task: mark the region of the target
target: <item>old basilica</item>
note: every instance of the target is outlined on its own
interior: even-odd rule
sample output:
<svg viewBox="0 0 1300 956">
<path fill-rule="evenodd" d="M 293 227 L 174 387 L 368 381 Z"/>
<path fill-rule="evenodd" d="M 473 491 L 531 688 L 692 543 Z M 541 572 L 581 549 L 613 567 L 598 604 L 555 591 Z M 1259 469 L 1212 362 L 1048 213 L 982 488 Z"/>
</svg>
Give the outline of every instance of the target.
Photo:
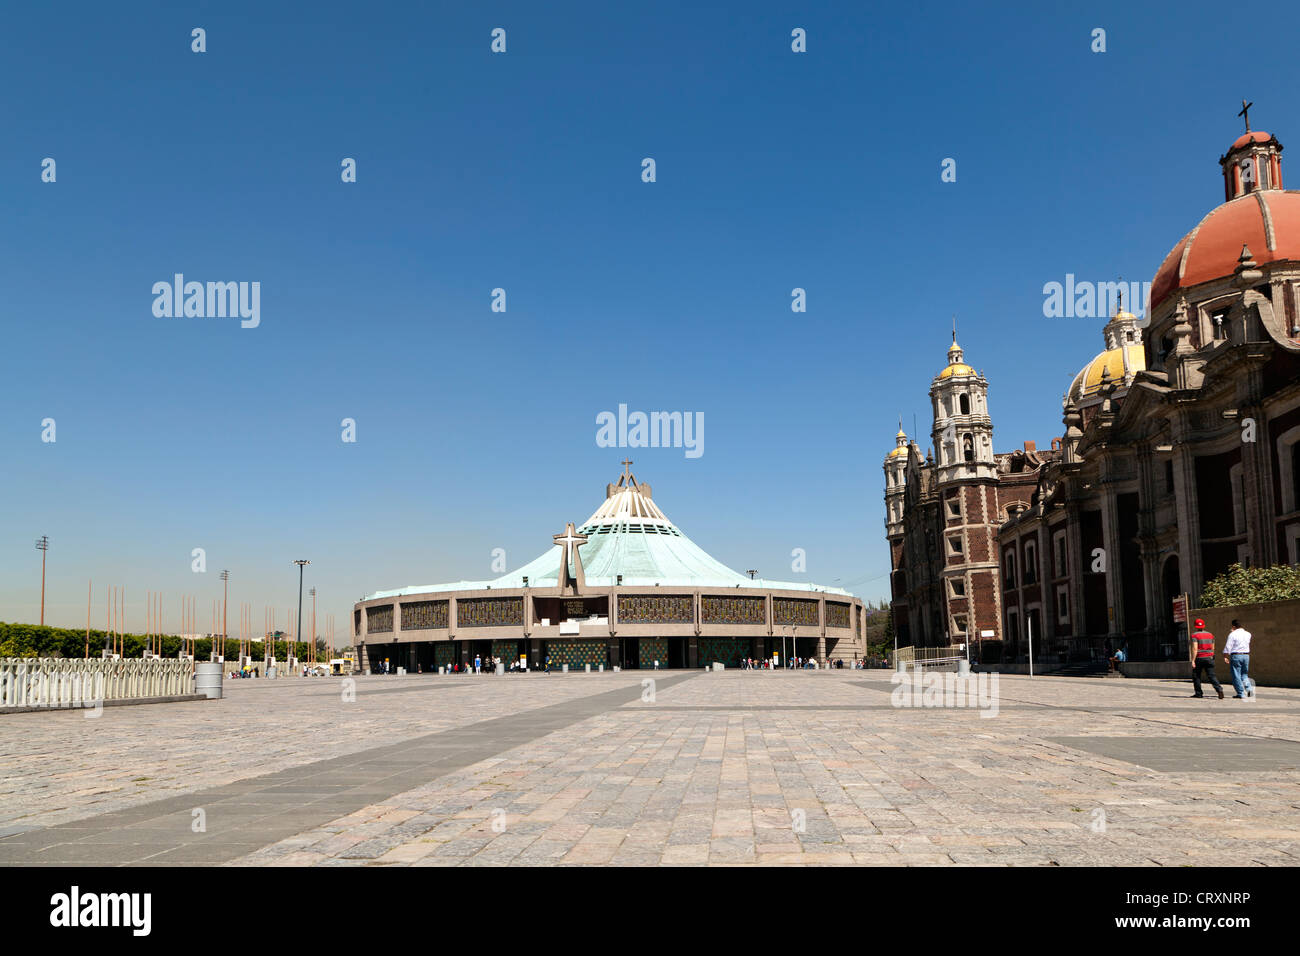
<svg viewBox="0 0 1300 956">
<path fill-rule="evenodd" d="M 1281 144 L 1269 133 L 1247 129 L 1219 160 L 1225 199 L 1175 244 L 1153 278 L 1146 326 L 1121 307 L 1102 330 L 1105 348 L 1076 374 L 1062 397 L 1064 433 L 1041 451 L 1030 441 L 1010 453 L 994 453 L 987 380 L 969 365 L 954 335 L 947 362 L 931 383 L 933 450 L 926 454 L 900 430 L 883 466 L 894 622 L 900 645 L 933 646 L 969 644 L 982 660 L 1021 658 L 1032 634 L 1035 657 L 1083 658 L 1106 642 L 1128 641 L 1132 652 L 1152 659 L 1180 654 L 1173 599 L 1187 592 L 1194 607 L 1205 584 L 1232 565 L 1300 564 L 1300 192 L 1282 189 Z"/>
</svg>

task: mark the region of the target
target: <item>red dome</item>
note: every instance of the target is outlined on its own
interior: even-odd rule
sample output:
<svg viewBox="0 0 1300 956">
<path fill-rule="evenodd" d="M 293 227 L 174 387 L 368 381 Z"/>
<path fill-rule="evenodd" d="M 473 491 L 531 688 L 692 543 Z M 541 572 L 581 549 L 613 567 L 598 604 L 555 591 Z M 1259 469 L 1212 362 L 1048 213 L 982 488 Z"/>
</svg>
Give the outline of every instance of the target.
<svg viewBox="0 0 1300 956">
<path fill-rule="evenodd" d="M 1261 131 L 1246 132 L 1234 142 L 1230 148 L 1230 151 L 1240 148 L 1252 142 L 1263 143 L 1270 141 L 1272 137 L 1269 133 Z"/>
<path fill-rule="evenodd" d="M 1222 204 L 1213 210 L 1173 248 L 1160 267 L 1152 283 L 1149 308 L 1154 309 L 1178 289 L 1192 287 L 1204 282 L 1232 275 L 1237 267 L 1243 244 L 1248 246 L 1255 261 L 1260 264 L 1289 260 L 1300 260 L 1300 191 L 1259 190 Z M 1261 133 L 1252 133 L 1247 136 L 1268 136 Z"/>
</svg>

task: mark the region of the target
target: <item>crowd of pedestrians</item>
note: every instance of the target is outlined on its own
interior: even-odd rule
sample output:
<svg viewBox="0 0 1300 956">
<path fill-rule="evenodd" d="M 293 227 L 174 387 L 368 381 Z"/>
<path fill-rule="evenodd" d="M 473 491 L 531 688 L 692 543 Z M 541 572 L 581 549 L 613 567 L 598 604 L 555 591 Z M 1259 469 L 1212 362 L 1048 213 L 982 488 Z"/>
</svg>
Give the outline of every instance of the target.
<svg viewBox="0 0 1300 956">
<path fill-rule="evenodd" d="M 745 658 L 741 660 L 740 666 L 742 670 L 801 669 L 844 669 L 847 665 L 848 669 L 864 669 L 870 666 L 885 666 L 865 658 L 854 658 L 847 663 L 842 659 L 824 659 L 819 663 L 815 658 L 796 657 L 788 658 L 784 667 L 774 658 Z"/>
</svg>

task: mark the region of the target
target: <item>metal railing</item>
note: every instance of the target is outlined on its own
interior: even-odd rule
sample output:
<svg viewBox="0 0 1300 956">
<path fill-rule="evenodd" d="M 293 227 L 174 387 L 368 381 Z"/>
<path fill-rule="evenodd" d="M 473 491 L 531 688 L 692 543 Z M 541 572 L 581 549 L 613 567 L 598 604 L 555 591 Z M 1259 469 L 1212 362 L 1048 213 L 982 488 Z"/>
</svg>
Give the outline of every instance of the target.
<svg viewBox="0 0 1300 956">
<path fill-rule="evenodd" d="M 934 647 L 899 647 L 891 664 L 896 668 L 904 667 L 908 664 L 926 666 L 940 664 L 950 664 L 967 659 L 966 650 L 955 645 Z"/>
</svg>

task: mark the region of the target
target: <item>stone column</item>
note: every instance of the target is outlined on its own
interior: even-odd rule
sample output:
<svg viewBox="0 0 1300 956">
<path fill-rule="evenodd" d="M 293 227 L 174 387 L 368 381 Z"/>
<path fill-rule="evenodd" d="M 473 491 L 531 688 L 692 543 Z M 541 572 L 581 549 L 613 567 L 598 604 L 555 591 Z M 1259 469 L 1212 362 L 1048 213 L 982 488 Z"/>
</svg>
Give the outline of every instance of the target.
<svg viewBox="0 0 1300 956">
<path fill-rule="evenodd" d="M 1107 633 L 1113 640 L 1122 634 L 1124 617 L 1122 582 L 1122 562 L 1119 538 L 1117 496 L 1111 487 L 1103 487 L 1101 494 L 1101 507 L 1108 612 Z"/>
<path fill-rule="evenodd" d="M 819 600 L 819 623 L 818 636 L 815 653 L 815 657 L 820 665 L 826 658 L 826 600 L 824 594 Z"/>
<path fill-rule="evenodd" d="M 1066 505 L 1066 561 L 1071 609 L 1071 639 L 1076 641 L 1084 636 L 1091 629 L 1091 623 L 1086 620 L 1083 580 L 1084 569 L 1080 520 L 1080 510 L 1077 502 L 1071 502 Z"/>
<path fill-rule="evenodd" d="M 1181 412 L 1170 420 L 1173 427 L 1173 465 L 1179 547 L 1180 573 L 1184 592 L 1199 596 L 1204 585 L 1197 502 L 1197 488 L 1195 472 L 1195 459 L 1185 438 L 1188 433 L 1186 412 Z"/>
<path fill-rule="evenodd" d="M 1139 553 L 1143 571 L 1143 600 L 1146 611 L 1147 652 L 1155 652 L 1162 629 L 1159 607 L 1158 555 L 1153 550 L 1155 527 L 1155 515 L 1158 500 L 1156 470 L 1151 443 L 1144 442 L 1137 447 L 1138 485 L 1138 509 Z M 1137 596 L 1129 595 L 1128 600 L 1136 600 Z"/>
<path fill-rule="evenodd" d="M 1036 564 L 1035 572 L 1040 595 L 1040 627 L 1045 645 L 1049 638 L 1053 647 L 1058 647 L 1056 595 L 1052 577 L 1054 556 L 1051 552 L 1051 543 L 1046 521 L 1046 513 L 1040 510 L 1036 523 L 1035 540 Z"/>
<path fill-rule="evenodd" d="M 1272 460 L 1268 427 L 1263 408 L 1257 404 L 1242 408 L 1238 424 L 1248 418 L 1254 421 L 1254 441 L 1242 442 L 1242 480 L 1247 538 L 1253 567 L 1270 567 L 1278 562 L 1273 488 Z"/>
</svg>

